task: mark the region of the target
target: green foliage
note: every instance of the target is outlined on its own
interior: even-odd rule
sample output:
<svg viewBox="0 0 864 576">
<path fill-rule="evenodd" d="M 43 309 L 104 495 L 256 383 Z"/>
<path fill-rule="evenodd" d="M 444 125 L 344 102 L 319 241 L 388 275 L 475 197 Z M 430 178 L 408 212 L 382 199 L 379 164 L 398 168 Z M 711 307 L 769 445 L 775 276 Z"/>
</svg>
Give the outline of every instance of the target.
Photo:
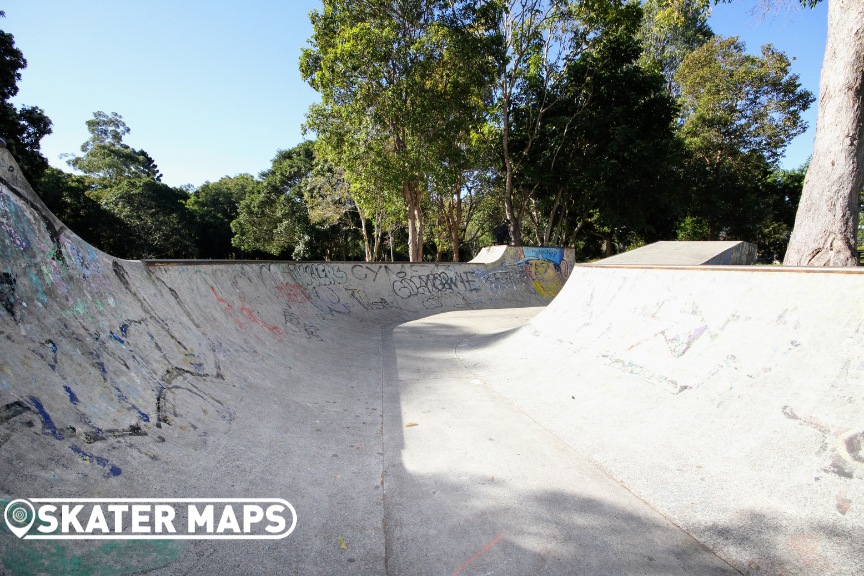
<svg viewBox="0 0 864 576">
<path fill-rule="evenodd" d="M 586 42 L 590 32 L 579 19 L 580 15 L 591 16 L 594 6 L 603 6 L 605 2 L 586 2 L 582 11 L 577 5 L 557 0 L 506 0 L 498 24 L 504 50 L 498 59 L 500 70 L 496 87 L 496 122 L 500 139 L 501 181 L 504 207 L 512 242 L 517 245 L 522 243 L 522 223 L 531 200 L 530 188 L 519 186 L 517 180 L 529 159 L 534 143 L 540 139 L 540 131 L 544 130 L 546 112 L 555 100 L 551 89 L 561 78 L 567 62 L 577 57 L 580 47 Z"/>
<path fill-rule="evenodd" d="M 790 73 L 790 60 L 785 54 L 774 49 L 770 44 L 762 47 L 761 57 L 747 54 L 743 43 L 737 37 L 727 38 L 715 37 L 686 57 L 676 73 L 676 78 L 681 86 L 681 112 L 684 119 L 682 134 L 689 147 L 713 164 L 732 155 L 758 154 L 773 166 L 778 162 L 789 142 L 796 136 L 804 132 L 807 126 L 800 116 L 814 100 L 813 94 L 801 87 L 798 75 Z"/>
<path fill-rule="evenodd" d="M 124 230 L 121 237 L 114 239 L 114 255 L 125 258 L 191 258 L 196 256 L 195 237 L 190 232 L 194 230 L 194 220 L 185 206 L 188 197 L 184 192 L 151 179 L 143 178 L 129 178 L 99 191 L 100 205 L 122 222 Z"/>
<path fill-rule="evenodd" d="M 686 216 L 679 222 L 677 230 L 677 240 L 682 241 L 702 241 L 711 240 L 711 229 L 707 221 L 699 217 L 693 216 Z"/>
<path fill-rule="evenodd" d="M 120 219 L 91 196 L 92 190 L 86 179 L 82 176 L 67 173 L 49 166 L 40 182 L 39 193 L 46 205 L 60 220 L 85 241 L 109 253 L 117 255 L 125 254 L 125 226 Z"/>
<path fill-rule="evenodd" d="M 641 64 L 659 70 L 666 80 L 667 89 L 673 94 L 677 95 L 679 90 L 674 78 L 677 69 L 686 56 L 712 38 L 713 33 L 708 24 L 712 2 L 708 0 L 646 0 L 642 6 L 644 13 L 640 34 L 644 50 L 640 58 Z"/>
<path fill-rule="evenodd" d="M 235 258 L 240 256 L 232 243 L 233 232 L 230 225 L 239 215 L 239 207 L 243 200 L 258 189 L 261 184 L 250 175 L 242 174 L 234 177 L 226 176 L 215 182 L 207 182 L 194 191 L 187 201 L 186 206 L 191 211 L 197 226 L 198 251 L 199 258 Z"/>
<path fill-rule="evenodd" d="M 675 75 L 681 87 L 682 124 L 680 132 L 688 152 L 683 172 L 691 195 L 687 214 L 707 225 L 710 239 L 734 238 L 763 244 L 759 247 L 773 254 L 786 240 L 793 221 L 787 218 L 796 209 L 798 193 L 791 190 L 789 182 L 772 176 L 787 144 L 807 128 L 800 115 L 813 101 L 813 94 L 801 88 L 797 75 L 789 73 L 789 58 L 769 45 L 762 47 L 761 56 L 746 54 L 744 45 L 736 38 L 715 37 L 686 57 Z"/>
<path fill-rule="evenodd" d="M 357 209 L 379 226 L 378 216 L 407 208 L 412 260 L 419 259 L 423 232 L 422 204 L 426 195 L 427 179 L 451 152 L 455 141 L 463 140 L 482 121 L 490 79 L 496 68 L 489 52 L 496 40 L 491 32 L 495 16 L 494 3 L 448 2 L 437 0 L 386 1 L 326 0 L 322 10 L 310 13 L 314 32 L 308 49 L 304 49 L 299 66 L 304 79 L 321 94 L 321 103 L 309 107 L 306 128 L 318 134 L 317 149 L 323 158 L 342 168 Z"/>
<path fill-rule="evenodd" d="M 93 119 L 87 121 L 87 128 L 91 136 L 80 148 L 84 155 L 79 157 L 73 156 L 67 159 L 68 164 L 88 176 L 95 185 L 104 185 L 106 182 L 115 185 L 127 179 L 143 178 L 161 181 L 161 175 L 155 162 L 146 151 L 133 149 L 121 140 L 131 131 L 120 115 L 115 112 L 108 114 L 97 110 Z"/>
<path fill-rule="evenodd" d="M 21 71 L 28 65 L 21 51 L 15 47 L 13 35 L 0 30 L 0 135 L 6 142 L 7 147 L 19 165 L 25 178 L 37 188 L 40 179 L 48 167 L 47 159 L 40 152 L 40 141 L 52 132 L 52 124 L 50 120 L 40 108 L 33 106 L 22 106 L 18 109 L 8 101 L 18 93 L 17 83 L 21 80 Z M 0 10 L 0 18 L 6 16 Z"/>
<path fill-rule="evenodd" d="M 758 257 L 760 262 L 769 264 L 783 259 L 795 221 L 797 208 L 802 192 L 807 169 L 806 165 L 792 170 L 775 169 L 761 184 L 756 211 L 754 242 L 758 248 Z"/>
<path fill-rule="evenodd" d="M 304 142 L 290 149 L 279 151 L 273 160 L 271 168 L 261 174 L 261 181 L 247 192 L 239 205 L 237 218 L 230 224 L 234 234 L 233 245 L 245 251 L 262 253 L 278 257 L 290 257 L 297 246 L 305 243 L 304 238 L 310 225 L 303 195 L 301 183 L 314 167 L 313 142 Z"/>
<path fill-rule="evenodd" d="M 142 150 L 133 150 L 121 141 L 130 130 L 117 113 L 108 115 L 98 111 L 87 124 L 91 137 L 81 148 L 84 156 L 70 159 L 69 163 L 83 171 L 84 175 L 67 174 L 52 168 L 47 170 L 39 185 L 40 193 L 47 206 L 76 233 L 91 244 L 115 256 L 132 259 L 149 258 L 189 258 L 197 256 L 197 231 L 193 214 L 186 206 L 189 197 L 185 191 L 173 188 L 159 182 L 161 176 L 152 158 Z"/>
<path fill-rule="evenodd" d="M 641 49 L 638 33 L 642 13 L 638 5 L 607 3 L 604 10 L 594 11 L 591 24 L 594 31 L 580 55 L 569 63 L 562 78 L 552 89 L 554 104 L 547 109 L 544 128 L 539 132 L 517 185 L 531 190 L 531 221 L 525 231 L 538 244 L 573 244 L 576 235 L 589 235 L 610 242 L 629 244 L 640 241 L 630 238 L 633 234 L 651 238 L 669 233 L 677 199 L 676 176 L 673 169 L 678 158 L 678 147 L 672 130 L 677 107 L 665 90 L 663 78 L 657 71 L 638 65 Z M 527 138 L 513 141 L 516 150 L 525 143 Z M 522 122 L 518 108 L 513 119 Z"/>
</svg>

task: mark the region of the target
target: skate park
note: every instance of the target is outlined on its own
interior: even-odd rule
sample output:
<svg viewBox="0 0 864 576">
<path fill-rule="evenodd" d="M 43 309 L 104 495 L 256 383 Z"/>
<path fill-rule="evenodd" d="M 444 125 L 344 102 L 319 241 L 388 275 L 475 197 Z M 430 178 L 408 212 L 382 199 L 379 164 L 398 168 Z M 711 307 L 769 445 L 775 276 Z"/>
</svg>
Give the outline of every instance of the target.
<svg viewBox="0 0 864 576">
<path fill-rule="evenodd" d="M 864 322 L 858 270 L 739 266 L 729 252 L 716 264 L 624 260 L 578 266 L 563 248 L 493 247 L 466 264 L 144 261 L 118 260 L 85 244 L 43 207 L 6 150 L 0 150 L 0 333 L 0 498 L 284 498 L 296 508 L 297 527 L 286 539 L 274 541 L 28 541 L 0 533 L 0 568 L 7 574 L 551 574 L 850 574 L 863 571 L 863 363 L 859 343 Z"/>
</svg>

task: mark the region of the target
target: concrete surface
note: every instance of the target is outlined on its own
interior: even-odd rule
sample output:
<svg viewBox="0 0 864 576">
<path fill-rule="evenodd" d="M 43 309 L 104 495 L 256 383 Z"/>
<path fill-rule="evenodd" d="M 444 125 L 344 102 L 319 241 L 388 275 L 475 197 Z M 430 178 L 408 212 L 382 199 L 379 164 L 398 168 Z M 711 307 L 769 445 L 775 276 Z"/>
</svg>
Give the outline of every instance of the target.
<svg viewBox="0 0 864 576">
<path fill-rule="evenodd" d="M 595 262 L 594 265 L 612 265 L 616 266 L 635 265 L 646 265 L 650 266 L 667 265 L 689 266 L 708 265 L 750 265 L 755 263 L 757 254 L 757 247 L 750 243 L 739 241 L 660 241 Z"/>
<path fill-rule="evenodd" d="M 18 540 L 0 527 L 0 571 L 5 574 L 466 574 L 853 574 L 862 572 L 863 372 L 858 353 L 864 313 L 856 298 L 863 277 L 851 272 L 738 268 L 628 268 L 572 266 L 572 253 L 551 249 L 493 247 L 466 264 L 258 263 L 131 262 L 114 259 L 87 246 L 48 213 L 29 189 L 5 149 L 0 152 L 0 497 L 280 497 L 298 509 L 298 529 L 282 541 L 35 542 Z"/>
</svg>

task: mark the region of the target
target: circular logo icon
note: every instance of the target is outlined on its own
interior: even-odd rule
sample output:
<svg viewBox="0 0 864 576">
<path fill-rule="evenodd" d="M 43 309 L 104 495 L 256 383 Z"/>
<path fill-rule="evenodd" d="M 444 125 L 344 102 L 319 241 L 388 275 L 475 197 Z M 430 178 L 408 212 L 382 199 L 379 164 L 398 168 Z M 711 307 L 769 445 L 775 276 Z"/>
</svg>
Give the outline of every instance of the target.
<svg viewBox="0 0 864 576">
<path fill-rule="evenodd" d="M 35 520 L 35 510 L 32 504 L 28 500 L 22 499 L 18 499 L 12 501 L 6 506 L 4 516 L 6 523 L 9 528 L 17 537 L 22 538 L 29 530 Z"/>
</svg>

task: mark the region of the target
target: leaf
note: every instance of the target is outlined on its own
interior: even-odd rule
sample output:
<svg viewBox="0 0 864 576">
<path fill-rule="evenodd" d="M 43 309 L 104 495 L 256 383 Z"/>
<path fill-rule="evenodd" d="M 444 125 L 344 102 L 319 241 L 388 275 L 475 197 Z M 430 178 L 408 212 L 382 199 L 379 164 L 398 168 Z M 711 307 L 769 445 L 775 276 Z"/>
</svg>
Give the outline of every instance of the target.
<svg viewBox="0 0 864 576">
<path fill-rule="evenodd" d="M 342 536 L 338 537 L 339 544 L 342 549 L 347 552 L 348 551 L 348 547 L 344 540 Z"/>
</svg>

